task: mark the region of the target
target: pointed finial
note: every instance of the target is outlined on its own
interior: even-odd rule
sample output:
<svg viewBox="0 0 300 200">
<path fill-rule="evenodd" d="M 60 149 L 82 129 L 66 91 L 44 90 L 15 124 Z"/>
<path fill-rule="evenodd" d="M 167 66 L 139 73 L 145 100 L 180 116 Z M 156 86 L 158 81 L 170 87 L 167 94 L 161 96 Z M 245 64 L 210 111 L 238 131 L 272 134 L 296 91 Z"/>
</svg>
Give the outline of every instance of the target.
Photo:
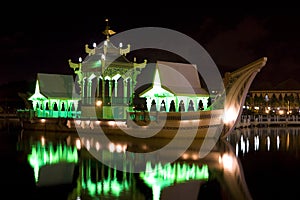
<svg viewBox="0 0 300 200">
<path fill-rule="evenodd" d="M 105 36 L 106 34 L 107 39 L 109 39 L 109 36 L 114 34 L 117 33 L 110 29 L 110 28 L 108 24 L 108 20 L 109 21 L 106 17 L 105 22 L 106 20 L 106 29 L 102 32 Z"/>
</svg>

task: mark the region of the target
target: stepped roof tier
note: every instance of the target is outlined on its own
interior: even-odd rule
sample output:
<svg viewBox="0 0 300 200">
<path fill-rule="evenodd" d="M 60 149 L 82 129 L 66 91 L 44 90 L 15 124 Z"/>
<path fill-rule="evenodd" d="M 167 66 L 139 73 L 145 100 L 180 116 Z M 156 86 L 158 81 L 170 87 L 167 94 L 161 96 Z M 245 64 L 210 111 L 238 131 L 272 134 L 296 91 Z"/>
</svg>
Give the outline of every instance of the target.
<svg viewBox="0 0 300 200">
<path fill-rule="evenodd" d="M 113 44 L 110 40 L 111 35 L 115 34 L 115 32 L 111 30 L 109 26 L 107 25 L 105 30 L 102 33 L 106 36 L 106 40 L 98 45 L 95 42 L 91 48 L 87 43 L 85 46 L 85 51 L 87 54 L 86 58 L 83 61 L 80 57 L 78 64 L 73 62 L 69 58 L 69 66 L 74 69 L 75 75 L 76 73 L 79 77 L 78 83 L 82 80 L 83 73 L 85 73 L 85 77 L 89 77 L 93 72 L 97 76 L 101 75 L 103 77 L 113 77 L 119 74 L 120 76 L 127 74 L 128 70 L 137 69 L 141 69 L 146 66 L 147 60 L 142 63 L 138 63 L 130 61 L 125 57 L 130 51 L 130 45 L 128 44 L 126 48 L 123 48 L 123 44 L 121 42 L 118 47 Z"/>
</svg>

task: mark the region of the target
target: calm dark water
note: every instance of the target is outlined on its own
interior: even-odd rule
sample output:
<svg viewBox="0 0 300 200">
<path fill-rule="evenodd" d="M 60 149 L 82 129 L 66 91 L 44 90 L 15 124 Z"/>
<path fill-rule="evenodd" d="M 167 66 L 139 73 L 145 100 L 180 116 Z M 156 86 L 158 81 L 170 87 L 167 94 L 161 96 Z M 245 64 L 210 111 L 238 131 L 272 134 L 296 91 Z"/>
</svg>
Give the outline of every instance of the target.
<svg viewBox="0 0 300 200">
<path fill-rule="evenodd" d="M 297 181 L 300 176 L 300 163 L 299 155 L 300 145 L 300 127 L 274 127 L 270 128 L 249 128 L 236 130 L 223 142 L 217 143 L 213 151 L 213 155 L 208 158 L 198 159 L 197 154 L 198 141 L 192 144 L 185 154 L 171 164 L 163 164 L 159 162 L 165 155 L 159 154 L 149 157 L 127 154 L 123 152 L 128 151 L 139 153 L 152 151 L 163 147 L 165 143 L 157 140 L 144 143 L 141 141 L 129 140 L 122 138 L 110 138 L 112 143 L 104 144 L 101 139 L 90 135 L 80 138 L 77 134 L 34 132 L 25 132 L 15 128 L 1 130 L 1 144 L 0 148 L 1 168 L 1 180 L 0 191 L 3 196 L 7 195 L 12 198 L 51 199 L 145 199 L 153 200 L 160 199 L 233 199 L 234 194 L 228 194 L 225 188 L 237 182 L 230 180 L 228 186 L 223 186 L 226 174 L 222 175 L 219 168 L 220 157 L 213 157 L 217 155 L 223 155 L 229 151 L 241 165 L 236 176 L 244 178 L 246 183 L 241 188 L 246 186 L 245 193 L 249 192 L 252 199 L 293 199 L 300 194 Z M 67 184 L 47 185 L 49 180 L 56 179 L 69 178 L 66 171 L 63 175 L 53 171 L 44 178 L 43 182 L 39 176 L 42 166 L 49 164 L 56 164 L 63 162 L 74 163 L 72 178 Z M 94 157 L 91 152 L 99 154 L 104 161 L 115 161 L 115 167 L 110 167 L 104 164 Z M 134 167 L 144 169 L 149 173 L 130 173 Z M 233 188 L 233 193 L 239 192 Z M 43 183 L 47 186 L 39 186 Z"/>
<path fill-rule="evenodd" d="M 252 195 L 253 199 L 297 199 L 300 194 L 299 185 L 297 181 L 300 177 L 300 128 L 298 127 L 273 127 L 269 128 L 252 128 L 237 130 L 231 135 L 229 139 L 236 150 L 236 154 L 239 158 L 242 164 L 246 181 L 249 189 Z"/>
</svg>

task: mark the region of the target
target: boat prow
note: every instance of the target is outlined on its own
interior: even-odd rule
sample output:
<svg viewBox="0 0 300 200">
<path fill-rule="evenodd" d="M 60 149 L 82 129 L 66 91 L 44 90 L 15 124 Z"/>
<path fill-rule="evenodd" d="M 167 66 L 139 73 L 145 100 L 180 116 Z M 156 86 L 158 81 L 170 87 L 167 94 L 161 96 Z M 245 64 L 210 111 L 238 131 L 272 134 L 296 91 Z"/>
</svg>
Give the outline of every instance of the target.
<svg viewBox="0 0 300 200">
<path fill-rule="evenodd" d="M 225 96 L 224 115 L 224 125 L 225 123 L 224 130 L 222 136 L 225 137 L 235 128 L 237 124 L 240 120 L 242 112 L 242 108 L 245 102 L 246 97 L 249 89 L 252 83 L 258 72 L 265 66 L 267 61 L 267 57 L 263 57 L 237 70 L 230 73 L 226 73 L 224 79 L 225 91 L 226 93 L 222 94 Z"/>
</svg>

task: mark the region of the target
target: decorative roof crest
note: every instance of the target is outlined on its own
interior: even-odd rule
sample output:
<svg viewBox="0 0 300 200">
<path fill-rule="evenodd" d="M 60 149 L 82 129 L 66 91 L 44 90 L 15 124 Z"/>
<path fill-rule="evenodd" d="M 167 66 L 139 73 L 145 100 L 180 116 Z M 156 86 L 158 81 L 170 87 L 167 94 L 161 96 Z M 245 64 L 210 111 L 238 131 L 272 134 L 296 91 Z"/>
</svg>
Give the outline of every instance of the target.
<svg viewBox="0 0 300 200">
<path fill-rule="evenodd" d="M 116 32 L 110 29 L 110 25 L 109 27 L 108 22 L 110 20 L 106 19 L 105 20 L 107 24 L 105 30 L 102 32 L 102 34 L 103 32 L 104 36 L 105 34 L 108 41 L 110 36 L 115 34 Z"/>
</svg>

